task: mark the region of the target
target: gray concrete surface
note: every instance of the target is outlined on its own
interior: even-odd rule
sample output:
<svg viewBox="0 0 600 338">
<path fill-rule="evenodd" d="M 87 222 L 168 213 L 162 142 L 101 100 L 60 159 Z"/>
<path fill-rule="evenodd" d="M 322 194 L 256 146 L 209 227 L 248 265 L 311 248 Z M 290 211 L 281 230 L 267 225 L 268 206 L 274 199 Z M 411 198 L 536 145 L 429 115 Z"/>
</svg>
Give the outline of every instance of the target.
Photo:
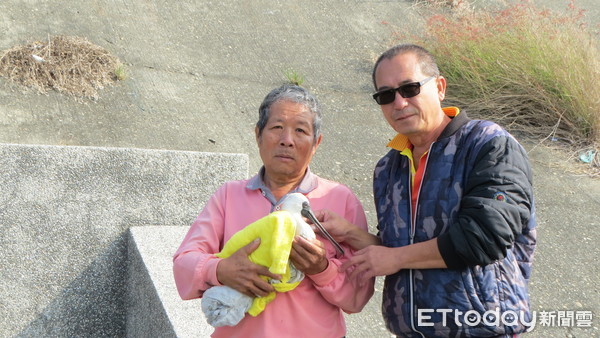
<svg viewBox="0 0 600 338">
<path fill-rule="evenodd" d="M 172 274 L 172 256 L 187 232 L 189 226 L 167 226 L 145 227 L 130 227 L 129 244 L 129 258 L 130 276 L 128 280 L 127 337 L 167 337 L 174 336 L 182 338 L 190 337 L 208 337 L 212 331 L 212 327 L 207 323 L 202 312 L 199 299 L 186 301 L 181 300 L 178 295 Z"/>
<path fill-rule="evenodd" d="M 2 260 L 0 267 L 0 336 L 42 337 L 49 336 L 123 336 L 126 328 L 127 229 L 134 225 L 155 226 L 179 226 L 191 224 L 208 198 L 220 184 L 227 180 L 247 178 L 248 168 L 247 155 L 109 148 L 17 145 L 0 144 L 0 256 Z"/>
<path fill-rule="evenodd" d="M 538 324 L 537 329 L 530 335 L 536 337 L 600 337 L 598 315 L 600 311 L 600 289 L 598 285 L 598 277 L 600 273 L 598 258 L 600 254 L 598 230 L 600 226 L 600 180 L 571 173 L 574 165 L 562 151 L 526 144 L 534 169 L 534 180 L 538 219 L 538 243 L 531 285 L 532 310 L 539 311 L 594 311 L 594 328 L 545 327 Z"/>
<path fill-rule="evenodd" d="M 414 8 L 414 1 L 357 0 L 307 1 L 186 1 L 100 0 L 91 2 L 77 1 L 62 4 L 40 0 L 3 0 L 0 7 L 0 50 L 55 34 L 80 35 L 110 50 L 128 65 L 130 78 L 119 85 L 101 90 L 99 101 L 83 104 L 58 94 L 39 95 L 21 90 L 0 77 L 0 142 L 13 143 L 166 149 L 248 154 L 251 174 L 258 169 L 260 162 L 254 141 L 253 128 L 259 103 L 270 89 L 282 83 L 284 70 L 293 69 L 305 75 L 305 86 L 318 95 L 325 108 L 324 139 L 311 168 L 322 176 L 345 183 L 355 191 L 365 206 L 371 227 L 375 225 L 370 182 L 374 163 L 386 150 L 384 145 L 393 134 L 382 118 L 378 107 L 371 102 L 369 77 L 374 58 L 392 43 L 392 32 L 412 32 L 423 25 L 423 14 Z M 600 299 L 597 279 L 599 187 L 598 181 L 572 173 L 566 166 L 577 166 L 564 152 L 555 153 L 543 146 L 532 150 L 540 227 L 540 239 L 532 285 L 532 303 L 535 310 L 589 309 L 598 314 Z M 363 313 L 349 317 L 349 337 L 387 337 L 379 311 L 380 293 L 376 293 Z M 539 327 L 531 337 L 598 336 L 598 320 L 594 318 L 594 329 L 548 328 Z M 600 22 L 600 7 L 596 0 L 580 0 L 575 4 L 587 10 L 586 19 L 595 26 Z M 544 5 L 559 9 L 566 7 L 566 0 L 544 0 Z M 492 5 L 497 1 L 475 1 L 480 6 Z M 19 310 L 11 309 L 8 315 L 17 319 Z"/>
<path fill-rule="evenodd" d="M 129 231 L 128 242 L 128 253 L 127 260 L 128 268 L 125 304 L 126 312 L 126 324 L 125 337 L 177 337 L 174 327 L 167 314 L 159 296 L 160 286 L 158 279 L 167 281 L 172 280 L 171 276 L 161 276 L 157 278 L 154 272 L 154 251 L 162 250 L 164 259 L 158 259 L 160 266 L 158 266 L 160 273 L 164 270 L 169 270 L 169 252 L 173 248 L 164 242 L 164 236 L 157 237 L 152 241 L 145 241 L 139 237 L 152 232 L 157 227 L 131 227 Z M 144 248 L 150 247 L 152 252 L 144 252 Z M 133 231 L 138 228 L 142 228 L 145 231 Z M 192 325 L 196 324 L 200 321 L 192 321 Z M 176 228 L 171 226 L 170 230 Z"/>
</svg>

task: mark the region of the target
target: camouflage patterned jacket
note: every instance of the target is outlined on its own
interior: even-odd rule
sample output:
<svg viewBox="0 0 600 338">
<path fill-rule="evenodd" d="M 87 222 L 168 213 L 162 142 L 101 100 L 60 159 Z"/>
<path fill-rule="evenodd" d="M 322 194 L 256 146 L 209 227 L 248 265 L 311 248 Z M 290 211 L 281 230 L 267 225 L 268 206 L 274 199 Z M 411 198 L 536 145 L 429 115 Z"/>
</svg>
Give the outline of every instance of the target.
<svg viewBox="0 0 600 338">
<path fill-rule="evenodd" d="M 385 278 L 382 309 L 386 325 L 390 331 L 402 337 L 489 337 L 524 332 L 532 320 L 529 308 L 528 283 L 536 240 L 534 208 L 530 166 L 525 151 L 515 139 L 498 125 L 488 121 L 471 120 L 462 112 L 453 119 L 430 149 L 419 194 L 413 226 L 412 220 L 409 159 L 393 149 L 378 162 L 374 175 L 374 195 L 378 218 L 379 236 L 386 247 L 398 247 L 437 238 L 439 249 L 449 269 L 402 270 Z M 519 320 L 512 320 L 511 314 L 522 316 Z"/>
</svg>

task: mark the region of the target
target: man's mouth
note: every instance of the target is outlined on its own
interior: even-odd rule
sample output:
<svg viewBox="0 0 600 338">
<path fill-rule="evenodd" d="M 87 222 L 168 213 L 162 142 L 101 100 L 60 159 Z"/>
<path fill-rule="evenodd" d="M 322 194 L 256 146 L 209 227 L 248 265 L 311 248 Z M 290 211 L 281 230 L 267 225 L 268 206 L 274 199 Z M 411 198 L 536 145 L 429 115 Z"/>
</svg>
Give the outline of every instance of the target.
<svg viewBox="0 0 600 338">
<path fill-rule="evenodd" d="M 285 160 L 293 160 L 293 156 L 285 154 L 279 154 L 275 156 L 275 157 Z"/>
<path fill-rule="evenodd" d="M 395 120 L 397 121 L 401 121 L 411 117 L 415 115 L 412 114 L 402 114 L 404 115 L 397 116 Z"/>
</svg>

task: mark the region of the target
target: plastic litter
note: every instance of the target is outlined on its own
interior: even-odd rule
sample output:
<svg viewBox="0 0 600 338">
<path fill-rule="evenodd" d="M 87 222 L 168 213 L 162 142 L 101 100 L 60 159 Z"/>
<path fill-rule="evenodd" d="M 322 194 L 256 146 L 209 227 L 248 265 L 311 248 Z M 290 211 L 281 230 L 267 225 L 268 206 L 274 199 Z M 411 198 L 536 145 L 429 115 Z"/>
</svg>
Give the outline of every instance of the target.
<svg viewBox="0 0 600 338">
<path fill-rule="evenodd" d="M 591 149 L 592 150 L 588 150 L 581 153 L 579 157 L 580 160 L 585 163 L 590 163 L 593 161 L 596 154 L 596 151 Z"/>
<path fill-rule="evenodd" d="M 40 63 L 45 61 L 44 58 L 41 57 L 37 55 L 33 54 L 32 55 L 33 59 L 38 62 L 40 62 Z"/>
</svg>

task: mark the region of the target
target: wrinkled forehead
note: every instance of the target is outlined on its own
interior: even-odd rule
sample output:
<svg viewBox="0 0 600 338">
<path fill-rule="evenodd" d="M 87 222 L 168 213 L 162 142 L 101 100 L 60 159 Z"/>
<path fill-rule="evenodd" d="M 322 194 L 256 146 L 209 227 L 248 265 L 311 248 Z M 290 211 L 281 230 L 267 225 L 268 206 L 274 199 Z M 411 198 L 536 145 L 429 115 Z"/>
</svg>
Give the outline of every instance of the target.
<svg viewBox="0 0 600 338">
<path fill-rule="evenodd" d="M 414 54 L 410 53 L 403 53 L 390 58 L 386 58 L 381 61 L 375 72 L 375 79 L 378 89 L 384 87 L 395 87 L 401 84 L 410 82 L 419 81 L 423 76 L 421 66 Z"/>
<path fill-rule="evenodd" d="M 314 119 L 316 114 L 310 110 L 310 109 L 306 104 L 287 99 L 282 99 L 274 102 L 270 107 L 269 112 L 268 121 L 276 120 L 280 120 L 292 117 L 294 117 L 300 121 L 306 121 L 311 124 Z"/>
</svg>

